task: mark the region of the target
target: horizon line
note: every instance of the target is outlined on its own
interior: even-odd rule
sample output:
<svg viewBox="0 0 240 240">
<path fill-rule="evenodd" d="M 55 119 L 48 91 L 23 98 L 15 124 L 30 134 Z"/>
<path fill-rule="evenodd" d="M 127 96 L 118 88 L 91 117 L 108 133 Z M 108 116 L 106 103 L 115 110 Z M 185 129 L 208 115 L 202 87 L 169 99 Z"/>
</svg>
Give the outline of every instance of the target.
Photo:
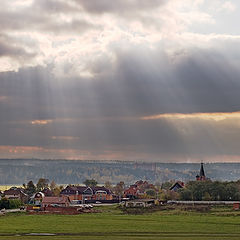
<svg viewBox="0 0 240 240">
<path fill-rule="evenodd" d="M 84 159 L 86 160 L 80 159 L 73 159 L 55 158 L 0 158 L 0 161 L 5 160 L 31 160 L 50 161 L 75 161 L 84 162 L 117 162 L 136 163 L 147 163 L 152 164 L 156 163 L 167 164 L 201 164 L 202 162 L 205 164 L 212 164 L 221 163 L 225 164 L 232 163 L 240 163 L 240 159 L 238 162 L 234 161 L 225 162 L 219 161 L 209 161 L 211 162 L 199 160 L 199 162 L 197 161 L 189 162 L 172 162 L 174 161 L 166 162 L 157 161 L 131 160 L 118 160 L 114 159 L 110 160 L 98 159 L 99 160 L 94 159 L 90 160 Z"/>
</svg>

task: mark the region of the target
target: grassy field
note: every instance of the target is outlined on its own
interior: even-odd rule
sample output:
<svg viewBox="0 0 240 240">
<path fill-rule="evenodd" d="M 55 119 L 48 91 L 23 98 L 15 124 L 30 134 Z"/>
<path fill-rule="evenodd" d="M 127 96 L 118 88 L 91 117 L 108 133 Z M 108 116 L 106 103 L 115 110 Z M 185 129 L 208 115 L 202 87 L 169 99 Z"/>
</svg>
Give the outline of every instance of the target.
<svg viewBox="0 0 240 240">
<path fill-rule="evenodd" d="M 94 213 L 71 216 L 57 215 L 41 215 L 11 214 L 0 217 L 0 239 L 27 239 L 31 240 L 42 239 L 67 239 L 71 240 L 78 239 L 96 240 L 101 239 L 108 240 L 113 239 L 117 240 L 124 239 L 134 240 L 139 239 L 144 239 L 191 240 L 191 239 L 198 240 L 219 240 L 240 239 L 240 215 L 230 211 L 229 209 L 215 209 L 208 213 L 183 212 L 178 210 L 172 211 L 157 211 L 151 214 L 135 215 L 129 215 L 123 214 L 120 210 L 115 207 L 105 207 L 101 209 L 101 213 Z M 36 236 L 35 233 L 50 234 L 55 234 L 57 235 Z"/>
<path fill-rule="evenodd" d="M 3 191 L 7 190 L 12 187 L 23 187 L 20 185 L 0 185 L 0 191 Z"/>
</svg>

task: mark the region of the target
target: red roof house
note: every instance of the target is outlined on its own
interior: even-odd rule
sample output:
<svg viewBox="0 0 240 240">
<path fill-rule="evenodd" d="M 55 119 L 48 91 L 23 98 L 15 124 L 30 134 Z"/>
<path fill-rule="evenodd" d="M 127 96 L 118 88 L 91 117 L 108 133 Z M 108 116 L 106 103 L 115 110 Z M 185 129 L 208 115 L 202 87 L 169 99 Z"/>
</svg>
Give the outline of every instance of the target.
<svg viewBox="0 0 240 240">
<path fill-rule="evenodd" d="M 82 186 L 67 186 L 66 188 L 61 191 L 60 195 L 63 196 L 68 196 L 71 201 L 74 200 L 79 200 L 83 202 L 84 202 L 87 200 L 113 200 L 113 195 L 112 191 L 103 186 L 90 187 Z"/>
<path fill-rule="evenodd" d="M 124 194 L 125 197 L 134 198 L 142 198 L 147 190 L 151 189 L 155 190 L 155 188 L 153 184 L 150 184 L 146 181 L 139 180 L 139 181 L 132 185 L 131 184 L 129 188 L 125 189 Z"/>
<path fill-rule="evenodd" d="M 59 197 L 44 197 L 42 201 L 42 207 L 55 206 L 62 207 L 66 207 L 70 205 L 70 199 L 66 196 L 63 196 Z"/>
<path fill-rule="evenodd" d="M 27 202 L 28 198 L 28 195 L 25 193 L 24 192 L 22 188 L 19 188 L 13 187 L 8 190 L 5 190 L 4 193 L 4 197 L 8 199 L 18 199 L 22 201 L 23 202 Z"/>
</svg>

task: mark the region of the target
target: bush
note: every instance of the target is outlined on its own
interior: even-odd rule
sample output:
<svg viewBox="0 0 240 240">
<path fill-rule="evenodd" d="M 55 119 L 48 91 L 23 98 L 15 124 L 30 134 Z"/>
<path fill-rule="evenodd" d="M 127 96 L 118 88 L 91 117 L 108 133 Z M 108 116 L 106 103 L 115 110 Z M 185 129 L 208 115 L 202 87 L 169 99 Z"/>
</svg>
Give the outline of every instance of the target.
<svg viewBox="0 0 240 240">
<path fill-rule="evenodd" d="M 13 200 L 9 200 L 9 209 L 14 209 L 19 208 L 22 204 L 22 202 L 18 199 L 11 199 Z"/>
<path fill-rule="evenodd" d="M 9 200 L 5 198 L 2 198 L 0 201 L 0 209 L 5 209 L 3 208 L 8 209 L 9 209 Z"/>
<path fill-rule="evenodd" d="M 19 208 L 22 204 L 22 202 L 20 200 L 16 199 L 8 199 L 4 198 L 0 200 L 0 209 L 14 209 Z"/>
</svg>

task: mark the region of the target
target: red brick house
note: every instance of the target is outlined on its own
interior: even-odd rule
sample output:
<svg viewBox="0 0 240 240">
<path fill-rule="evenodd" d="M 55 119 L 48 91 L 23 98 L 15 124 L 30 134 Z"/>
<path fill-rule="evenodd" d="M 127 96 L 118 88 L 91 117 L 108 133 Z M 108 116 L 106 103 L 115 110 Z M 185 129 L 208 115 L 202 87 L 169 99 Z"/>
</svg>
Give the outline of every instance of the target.
<svg viewBox="0 0 240 240">
<path fill-rule="evenodd" d="M 8 199 L 18 199 L 22 201 L 24 203 L 28 201 L 28 195 L 25 193 L 24 192 L 22 188 L 19 188 L 13 187 L 8 190 L 5 190 L 4 193 L 4 197 Z"/>
<path fill-rule="evenodd" d="M 40 192 L 44 193 L 45 196 L 54 196 L 53 192 L 48 188 L 45 188 Z"/>
<path fill-rule="evenodd" d="M 105 186 L 99 187 L 97 186 L 92 188 L 93 192 L 93 194 L 92 199 L 95 200 L 113 200 L 113 195 L 112 191 L 104 187 Z"/>
<path fill-rule="evenodd" d="M 51 206 L 64 207 L 68 207 L 70 205 L 70 201 L 69 197 L 65 196 L 60 196 L 62 197 L 45 197 L 42 199 L 42 203 L 41 204 L 43 208 Z"/>
<path fill-rule="evenodd" d="M 136 198 L 140 198 L 144 197 L 146 191 L 150 189 L 151 189 L 155 190 L 155 186 L 152 184 L 150 184 L 146 181 L 139 180 L 141 181 L 137 181 L 135 184 L 131 185 L 130 186 L 129 188 L 125 189 L 124 193 L 124 197 L 126 197 L 132 199 Z"/>
<path fill-rule="evenodd" d="M 140 189 L 138 189 L 138 187 L 133 185 L 132 184 L 129 188 L 124 191 L 124 194 L 126 197 L 133 196 L 137 197 L 140 193 Z"/>
<path fill-rule="evenodd" d="M 238 202 L 237 202 L 233 204 L 233 210 L 239 210 L 240 208 L 240 203 Z"/>
<path fill-rule="evenodd" d="M 92 198 L 93 192 L 92 188 L 83 186 L 68 186 L 60 192 L 60 196 L 68 196 L 71 201 L 74 200 L 78 200 L 83 201 L 83 198 L 88 200 Z"/>
<path fill-rule="evenodd" d="M 78 186 L 67 186 L 66 188 L 61 191 L 60 195 L 63 196 L 68 196 L 71 201 L 74 200 L 78 200 L 82 202 L 88 201 L 101 200 L 113 200 L 113 193 L 108 189 L 103 186 L 102 187 L 98 186 L 94 187 Z"/>
</svg>

